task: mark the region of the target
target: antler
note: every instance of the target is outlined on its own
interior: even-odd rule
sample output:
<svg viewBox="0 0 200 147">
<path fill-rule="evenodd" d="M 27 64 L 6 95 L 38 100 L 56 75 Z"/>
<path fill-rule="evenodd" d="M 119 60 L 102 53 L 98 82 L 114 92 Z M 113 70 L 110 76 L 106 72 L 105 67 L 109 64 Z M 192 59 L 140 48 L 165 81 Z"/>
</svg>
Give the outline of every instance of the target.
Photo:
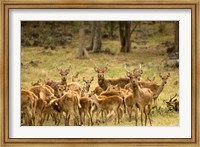
<svg viewBox="0 0 200 147">
<path fill-rule="evenodd" d="M 92 76 L 90 81 L 92 82 L 94 79 L 94 77 Z"/>
<path fill-rule="evenodd" d="M 86 82 L 85 76 L 84 78 L 83 76 L 83 81 Z"/>
<path fill-rule="evenodd" d="M 171 97 L 169 102 L 173 102 L 171 101 L 177 96 L 177 92 L 172 98 Z"/>
<path fill-rule="evenodd" d="M 168 72 L 167 77 L 170 77 L 170 73 L 169 74 Z"/>
<path fill-rule="evenodd" d="M 59 69 L 57 65 L 56 68 L 59 72 L 61 70 L 60 67 Z"/>
<path fill-rule="evenodd" d="M 105 64 L 107 65 L 103 68 L 104 72 L 106 71 L 108 67 L 108 63 Z"/>
<path fill-rule="evenodd" d="M 99 69 L 95 63 L 94 65 L 94 69 L 97 73 Z"/>
<path fill-rule="evenodd" d="M 127 68 L 127 64 L 124 64 L 123 66 L 126 72 L 130 73 L 130 72 Z"/>
</svg>

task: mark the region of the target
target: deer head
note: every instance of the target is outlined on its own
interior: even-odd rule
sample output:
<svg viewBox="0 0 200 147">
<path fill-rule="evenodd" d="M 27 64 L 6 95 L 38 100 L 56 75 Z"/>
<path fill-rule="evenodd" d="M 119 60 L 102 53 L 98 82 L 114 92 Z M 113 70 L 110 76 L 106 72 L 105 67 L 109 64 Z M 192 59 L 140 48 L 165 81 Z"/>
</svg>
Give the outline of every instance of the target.
<svg viewBox="0 0 200 147">
<path fill-rule="evenodd" d="M 155 80 L 155 75 L 153 78 L 147 77 L 147 81 L 152 82 Z"/>
<path fill-rule="evenodd" d="M 71 67 L 71 64 L 68 68 L 64 69 L 56 67 L 59 72 L 59 74 L 60 74 L 62 78 L 66 78 L 70 71 Z"/>
<path fill-rule="evenodd" d="M 138 68 L 134 68 L 132 73 L 136 76 L 137 76 L 137 77 L 140 82 L 140 79 L 143 73 L 142 66 L 140 63 Z"/>
<path fill-rule="evenodd" d="M 80 81 L 79 77 L 79 73 L 78 72 L 74 75 L 72 75 L 72 82 L 79 82 Z"/>
<path fill-rule="evenodd" d="M 163 76 L 160 72 L 159 75 L 162 80 L 164 85 L 167 84 L 167 79 L 170 77 L 170 73 L 168 73 L 168 74 Z"/>
<path fill-rule="evenodd" d="M 110 84 L 106 90 L 107 91 L 120 91 L 120 86 L 118 85 L 112 85 Z"/>
<path fill-rule="evenodd" d="M 30 84 L 33 86 L 42 85 L 41 81 L 42 83 L 42 80 L 40 78 L 37 82 L 33 83 Z"/>
<path fill-rule="evenodd" d="M 134 68 L 132 72 L 130 72 L 127 68 L 127 64 L 124 64 L 124 68 L 126 72 L 127 77 L 131 79 L 131 78 L 136 77 L 137 77 L 137 80 L 140 81 L 141 76 L 143 72 L 141 69 L 141 67 L 142 67 L 140 63 L 139 68 Z"/>
<path fill-rule="evenodd" d="M 61 97 L 63 96 L 68 89 L 68 87 L 66 85 L 60 84 L 58 86 L 58 96 Z"/>
<path fill-rule="evenodd" d="M 98 79 L 100 80 L 104 79 L 104 72 L 107 71 L 108 67 L 107 69 L 108 64 L 106 64 L 106 66 L 102 68 L 98 68 L 96 65 L 96 63 L 94 68 L 95 72 L 99 73 L 98 74 Z"/>
<path fill-rule="evenodd" d="M 90 80 L 86 80 L 84 76 L 83 79 L 84 83 L 84 87 L 88 93 L 92 82 L 94 80 L 94 76 L 93 78 L 92 76 Z"/>
</svg>

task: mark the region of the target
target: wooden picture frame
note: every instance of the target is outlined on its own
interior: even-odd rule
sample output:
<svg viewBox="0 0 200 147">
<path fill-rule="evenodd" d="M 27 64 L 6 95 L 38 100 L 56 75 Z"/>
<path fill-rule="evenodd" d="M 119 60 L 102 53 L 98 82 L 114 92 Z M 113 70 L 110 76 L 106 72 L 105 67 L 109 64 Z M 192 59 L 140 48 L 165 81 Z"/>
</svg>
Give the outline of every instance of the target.
<svg viewBox="0 0 200 147">
<path fill-rule="evenodd" d="M 0 52 L 1 60 L 1 98 L 0 103 L 1 113 L 1 135 L 2 133 L 1 141 L 1 145 L 9 146 L 12 145 L 33 145 L 37 144 L 38 146 L 45 145 L 57 144 L 62 145 L 78 145 L 82 146 L 89 145 L 119 145 L 117 146 L 133 145 L 137 146 L 139 145 L 158 146 L 165 145 L 170 146 L 172 145 L 181 146 L 186 144 L 192 146 L 199 146 L 199 118 L 198 116 L 200 104 L 199 101 L 199 75 L 198 77 L 199 69 L 199 61 L 200 59 L 199 52 L 199 1 L 194 0 L 190 2 L 186 0 L 176 1 L 156 1 L 158 2 L 150 1 L 127 1 L 123 2 L 111 0 L 107 1 L 99 1 L 95 2 L 89 1 L 71 1 L 73 0 L 65 1 L 60 0 L 58 1 L 49 1 L 45 0 L 39 1 L 30 0 L 32 1 L 4 0 L 1 3 L 1 48 Z M 8 33 L 9 19 L 9 9 L 14 8 L 18 9 L 51 8 L 55 8 L 59 9 L 64 8 L 92 8 L 96 9 L 101 8 L 119 8 L 128 9 L 132 8 L 153 9 L 191 9 L 192 15 L 192 70 L 192 115 L 192 137 L 187 139 L 183 138 L 162 138 L 147 139 L 143 138 L 139 139 L 121 139 L 123 138 L 115 139 L 104 138 L 98 139 L 85 139 L 81 138 L 77 139 L 41 139 L 43 138 L 26 139 L 14 138 L 16 139 L 9 138 L 9 119 L 8 115 L 9 107 L 9 81 L 8 77 L 9 73 L 9 60 L 8 62 L 9 55 L 8 51 L 9 45 L 9 37 Z"/>
</svg>

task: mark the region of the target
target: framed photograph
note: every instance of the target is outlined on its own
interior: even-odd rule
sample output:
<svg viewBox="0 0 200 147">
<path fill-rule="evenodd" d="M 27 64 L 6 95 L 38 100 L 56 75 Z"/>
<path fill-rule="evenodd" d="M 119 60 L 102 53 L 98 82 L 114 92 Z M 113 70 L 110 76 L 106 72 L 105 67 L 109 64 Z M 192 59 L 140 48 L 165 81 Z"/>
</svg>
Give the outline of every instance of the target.
<svg viewBox="0 0 200 147">
<path fill-rule="evenodd" d="M 199 28 L 199 1 L 156 2 L 144 1 L 139 2 L 131 1 L 127 2 L 105 1 L 92 2 L 88 1 L 84 2 L 62 1 L 55 2 L 49 1 L 31 1 L 27 2 L 2 0 L 1 5 L 2 34 L 1 63 L 2 67 L 1 98 L 1 115 L 2 145 L 43 145 L 47 144 L 74 145 L 112 145 L 117 144 L 122 146 L 126 144 L 133 145 L 155 146 L 166 145 L 175 145 L 180 146 L 186 143 L 190 145 L 199 145 L 199 124 L 197 114 L 199 110 L 198 76 L 199 50 L 198 36 Z"/>
</svg>

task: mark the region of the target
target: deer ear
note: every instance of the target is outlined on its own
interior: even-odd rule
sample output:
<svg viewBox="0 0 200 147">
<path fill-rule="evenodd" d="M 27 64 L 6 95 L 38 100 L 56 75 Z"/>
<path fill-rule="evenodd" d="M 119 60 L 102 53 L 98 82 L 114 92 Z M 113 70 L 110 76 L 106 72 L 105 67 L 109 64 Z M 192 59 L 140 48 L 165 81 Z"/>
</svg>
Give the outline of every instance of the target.
<svg viewBox="0 0 200 147">
<path fill-rule="evenodd" d="M 170 73 L 169 72 L 167 76 L 170 77 Z"/>
<path fill-rule="evenodd" d="M 118 85 L 116 85 L 118 89 L 119 91 L 121 87 L 117 84 Z"/>
<path fill-rule="evenodd" d="M 162 79 L 162 74 L 160 73 L 159 74 L 159 75 Z"/>
<path fill-rule="evenodd" d="M 83 81 L 85 82 L 85 77 L 83 77 Z"/>
<path fill-rule="evenodd" d="M 127 77 L 131 78 L 132 74 L 130 72 L 126 72 Z"/>
<path fill-rule="evenodd" d="M 92 76 L 90 81 L 92 82 L 94 79 L 94 77 Z"/>
<path fill-rule="evenodd" d="M 103 68 L 104 73 L 106 71 L 107 71 L 107 66 Z"/>
</svg>

